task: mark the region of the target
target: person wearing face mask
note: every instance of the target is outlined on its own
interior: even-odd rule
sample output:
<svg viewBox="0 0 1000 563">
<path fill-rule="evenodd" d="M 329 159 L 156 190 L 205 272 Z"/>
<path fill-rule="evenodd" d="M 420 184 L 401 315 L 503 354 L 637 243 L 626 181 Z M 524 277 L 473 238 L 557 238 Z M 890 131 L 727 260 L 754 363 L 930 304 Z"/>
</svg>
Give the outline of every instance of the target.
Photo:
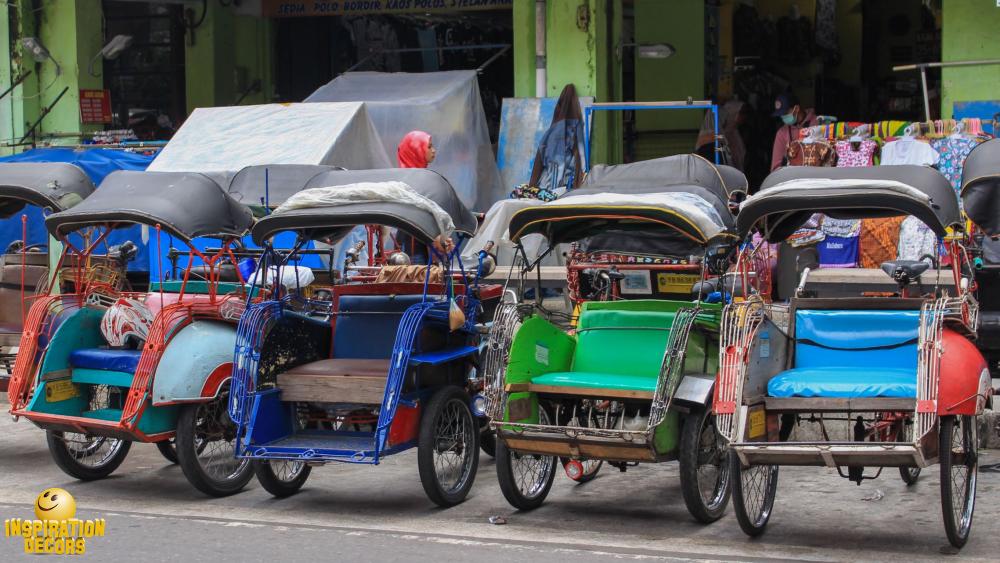
<svg viewBox="0 0 1000 563">
<path fill-rule="evenodd" d="M 810 127 L 818 124 L 814 108 L 803 109 L 794 93 L 789 91 L 778 96 L 775 101 L 775 110 L 772 115 L 781 119 L 781 126 L 776 134 L 772 152 L 771 170 L 773 171 L 784 164 L 788 147 L 792 140 L 798 139 L 800 130 L 805 127 Z"/>
</svg>

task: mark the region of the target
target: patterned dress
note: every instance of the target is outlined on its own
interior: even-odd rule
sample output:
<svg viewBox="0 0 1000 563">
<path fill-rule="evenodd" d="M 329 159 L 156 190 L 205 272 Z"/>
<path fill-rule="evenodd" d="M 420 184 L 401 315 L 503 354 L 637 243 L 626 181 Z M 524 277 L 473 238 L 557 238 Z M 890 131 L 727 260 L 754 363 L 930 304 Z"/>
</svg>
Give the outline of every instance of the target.
<svg viewBox="0 0 1000 563">
<path fill-rule="evenodd" d="M 947 137 L 940 139 L 936 139 L 931 142 L 931 147 L 939 153 L 938 169 L 951 183 L 957 193 L 961 189 L 962 173 L 966 157 L 977 145 L 981 143 L 982 139 L 974 137 Z"/>
</svg>

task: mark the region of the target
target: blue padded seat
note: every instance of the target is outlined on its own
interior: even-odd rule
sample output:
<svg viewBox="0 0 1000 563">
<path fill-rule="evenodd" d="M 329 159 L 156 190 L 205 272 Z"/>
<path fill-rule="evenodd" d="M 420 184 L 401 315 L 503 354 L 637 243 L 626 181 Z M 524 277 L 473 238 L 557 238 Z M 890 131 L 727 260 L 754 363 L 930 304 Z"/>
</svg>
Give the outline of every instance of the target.
<svg viewBox="0 0 1000 563">
<path fill-rule="evenodd" d="M 919 310 L 797 310 L 795 314 L 795 368 L 780 373 L 768 382 L 768 395 L 775 397 L 872 398 L 877 397 L 916 398 L 917 344 L 919 324 Z"/>
<path fill-rule="evenodd" d="M 136 371 L 142 351 L 117 349 L 92 348 L 72 351 L 69 359 L 72 367 L 77 368 L 133 373 Z"/>
<path fill-rule="evenodd" d="M 333 347 L 333 358 L 370 359 L 386 359 L 390 357 L 395 341 L 402 315 L 408 307 L 422 302 L 422 295 L 343 295 L 339 296 Z"/>
</svg>

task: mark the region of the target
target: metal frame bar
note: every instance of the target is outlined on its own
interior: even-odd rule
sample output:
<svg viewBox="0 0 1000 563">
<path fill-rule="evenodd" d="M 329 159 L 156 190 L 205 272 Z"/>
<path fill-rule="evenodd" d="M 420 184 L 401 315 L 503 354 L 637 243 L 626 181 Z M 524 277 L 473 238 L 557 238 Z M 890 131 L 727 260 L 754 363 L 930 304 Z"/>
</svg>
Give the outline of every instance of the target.
<svg viewBox="0 0 1000 563">
<path fill-rule="evenodd" d="M 895 66 L 891 69 L 895 72 L 917 70 L 920 72 L 925 118 L 926 121 L 931 121 L 927 82 L 927 69 L 932 68 L 943 68 L 973 66 L 977 66 L 1000 65 L 1000 59 L 984 59 L 984 60 L 920 63 Z"/>
<path fill-rule="evenodd" d="M 590 170 L 592 114 L 596 111 L 621 111 L 695 109 L 712 111 L 714 126 L 714 158 L 715 164 L 720 164 L 719 149 L 719 118 L 718 105 L 708 100 L 701 100 L 697 101 L 682 101 L 594 103 L 584 108 L 584 143 L 585 155 L 584 164 L 585 172 Z"/>
</svg>

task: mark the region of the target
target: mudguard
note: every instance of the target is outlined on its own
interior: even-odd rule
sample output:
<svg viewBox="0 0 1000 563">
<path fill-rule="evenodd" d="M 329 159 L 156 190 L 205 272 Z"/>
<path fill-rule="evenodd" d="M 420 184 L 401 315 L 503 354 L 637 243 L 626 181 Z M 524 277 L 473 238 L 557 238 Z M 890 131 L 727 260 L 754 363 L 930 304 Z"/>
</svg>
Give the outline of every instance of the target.
<svg viewBox="0 0 1000 563">
<path fill-rule="evenodd" d="M 958 415 L 979 415 L 985 407 L 991 391 L 991 379 L 986 361 L 973 343 L 963 336 L 949 329 L 944 329 L 942 336 L 943 353 L 940 362 L 940 375 L 938 391 L 937 412 L 939 416 Z"/>
<path fill-rule="evenodd" d="M 673 399 L 680 402 L 705 406 L 709 404 L 713 396 L 713 390 L 715 383 L 715 376 L 708 374 L 689 374 L 684 375 L 675 392 Z"/>
<path fill-rule="evenodd" d="M 154 374 L 152 388 L 152 401 L 154 406 L 180 402 L 195 402 L 214 397 L 222 383 L 230 378 L 236 339 L 236 327 L 226 323 L 211 321 L 195 321 L 181 330 L 169 341 Z"/>
</svg>

